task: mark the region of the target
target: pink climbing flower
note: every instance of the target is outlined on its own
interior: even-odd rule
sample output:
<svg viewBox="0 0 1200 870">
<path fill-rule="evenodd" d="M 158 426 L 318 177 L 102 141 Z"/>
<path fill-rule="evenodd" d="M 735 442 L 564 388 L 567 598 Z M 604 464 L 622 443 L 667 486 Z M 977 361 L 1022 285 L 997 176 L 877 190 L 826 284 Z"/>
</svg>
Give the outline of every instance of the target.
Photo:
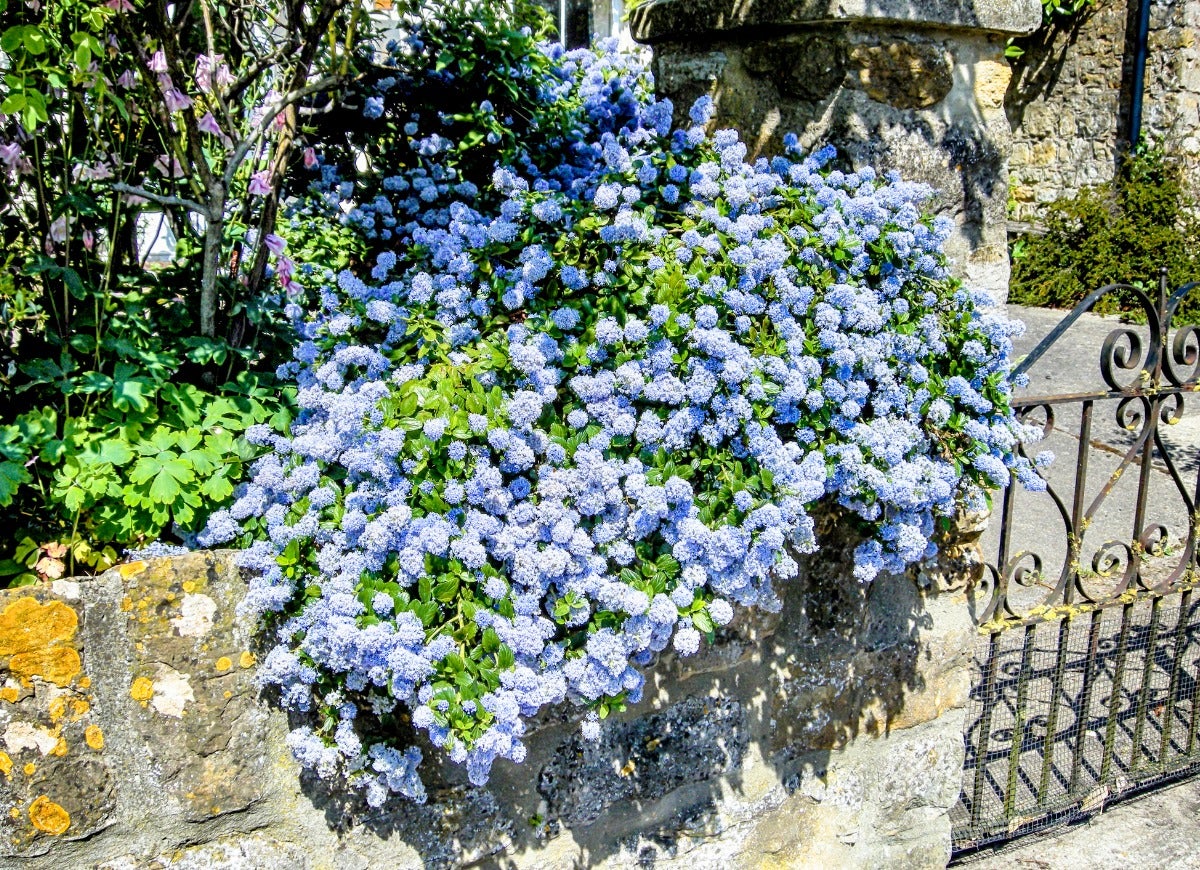
<svg viewBox="0 0 1200 870">
<path fill-rule="evenodd" d="M 259 196 L 265 196 L 271 193 L 271 173 L 269 169 L 265 169 L 253 174 L 251 178 L 248 191 L 250 195 Z"/>
<path fill-rule="evenodd" d="M 194 73 L 194 78 L 197 86 L 202 92 L 210 93 L 215 85 L 220 88 L 225 88 L 232 84 L 234 80 L 231 72 L 221 53 L 211 54 L 201 54 L 197 56 Z"/>
<path fill-rule="evenodd" d="M 91 252 L 94 250 L 95 240 L 93 232 L 89 229 L 84 231 L 82 235 L 82 241 L 84 246 L 87 251 Z"/>
<path fill-rule="evenodd" d="M 264 238 L 264 243 L 267 248 L 273 255 L 277 256 L 281 255 L 285 248 L 287 243 L 284 239 L 273 233 L 267 233 Z"/>
<path fill-rule="evenodd" d="M 131 69 L 127 69 L 117 78 L 117 85 L 126 90 L 131 89 L 135 86 L 136 82 L 135 75 Z"/>
<path fill-rule="evenodd" d="M 166 73 L 168 70 L 165 54 L 161 49 L 154 52 L 149 63 L 149 67 L 152 72 L 159 73 Z"/>
<path fill-rule="evenodd" d="M 132 3 L 128 0 L 106 0 L 104 5 L 109 8 L 114 10 L 119 13 L 131 12 L 135 11 Z"/>
<path fill-rule="evenodd" d="M 198 124 L 198 129 L 203 132 L 213 135 L 219 136 L 223 135 L 218 123 L 212 113 L 208 111 L 200 120 Z"/>
<path fill-rule="evenodd" d="M 181 111 L 191 106 L 193 102 L 191 98 L 184 94 L 178 88 L 171 88 L 165 91 L 164 96 L 168 109 L 172 113 Z"/>
<path fill-rule="evenodd" d="M 318 160 L 315 149 L 311 147 L 308 147 L 303 150 L 303 158 L 305 169 L 311 169 L 317 166 Z"/>
<path fill-rule="evenodd" d="M 14 167 L 21 155 L 21 149 L 19 145 L 13 142 L 0 145 L 0 160 L 10 167 Z"/>
</svg>

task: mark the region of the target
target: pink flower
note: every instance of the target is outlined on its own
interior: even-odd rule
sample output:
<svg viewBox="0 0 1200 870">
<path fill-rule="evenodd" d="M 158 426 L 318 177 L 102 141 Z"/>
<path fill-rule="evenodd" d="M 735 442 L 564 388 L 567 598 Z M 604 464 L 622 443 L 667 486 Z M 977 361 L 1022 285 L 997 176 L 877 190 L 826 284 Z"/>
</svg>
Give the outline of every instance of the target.
<svg viewBox="0 0 1200 870">
<path fill-rule="evenodd" d="M 252 175 L 248 191 L 250 195 L 263 196 L 270 194 L 271 190 L 271 173 L 269 169 L 265 169 L 255 173 Z"/>
<path fill-rule="evenodd" d="M 82 241 L 84 246 L 87 251 L 91 252 L 94 250 L 95 242 L 94 235 L 91 230 L 84 230 L 82 237 Z"/>
<path fill-rule="evenodd" d="M 176 158 L 163 154 L 155 160 L 153 165 L 156 170 L 165 176 L 177 178 L 181 177 L 185 174 L 182 165 Z"/>
<path fill-rule="evenodd" d="M 68 230 L 68 218 L 64 215 L 59 217 L 51 224 L 49 234 L 50 239 L 55 242 L 63 242 L 67 238 Z"/>
<path fill-rule="evenodd" d="M 212 135 L 221 136 L 222 132 L 215 118 L 211 112 L 207 112 L 200 120 L 198 124 L 198 129 L 203 132 L 208 133 Z"/>
<path fill-rule="evenodd" d="M 3 161 L 10 168 L 14 166 L 21 155 L 21 148 L 17 143 L 12 142 L 6 144 L 0 145 L 0 161 Z"/>
<path fill-rule="evenodd" d="M 228 66 L 224 62 L 222 54 L 199 54 L 197 58 L 195 67 L 194 76 L 197 86 L 201 91 L 207 93 L 211 92 L 214 80 L 219 87 L 226 87 L 233 82 Z"/>
<path fill-rule="evenodd" d="M 268 250 L 276 256 L 281 255 L 287 244 L 285 240 L 277 235 L 272 233 L 267 233 L 264 238 L 264 243 Z"/>
<path fill-rule="evenodd" d="M 318 159 L 314 148 L 308 147 L 303 150 L 303 159 L 305 168 L 312 169 L 318 165 Z"/>
<path fill-rule="evenodd" d="M 131 0 L 106 0 L 104 5 L 109 8 L 114 10 L 119 13 L 131 12 L 134 11 L 134 7 L 130 1 Z"/>
<path fill-rule="evenodd" d="M 127 90 L 133 88 L 136 83 L 136 79 L 132 70 L 127 69 L 117 78 L 117 84 L 122 88 Z"/>
<path fill-rule="evenodd" d="M 181 111 L 191 106 L 193 102 L 191 98 L 184 94 L 178 88 L 172 88 L 165 91 L 164 96 L 168 109 L 172 113 Z"/>
<path fill-rule="evenodd" d="M 154 52 L 149 63 L 149 67 L 152 72 L 159 73 L 166 73 L 168 69 L 167 63 L 164 52 L 161 49 Z"/>
</svg>

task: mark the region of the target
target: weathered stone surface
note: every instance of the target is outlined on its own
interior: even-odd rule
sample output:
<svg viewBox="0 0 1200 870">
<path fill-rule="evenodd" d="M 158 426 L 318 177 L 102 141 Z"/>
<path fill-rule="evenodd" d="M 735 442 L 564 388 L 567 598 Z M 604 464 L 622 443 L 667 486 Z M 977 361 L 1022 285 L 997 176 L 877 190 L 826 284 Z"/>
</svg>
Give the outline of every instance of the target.
<svg viewBox="0 0 1200 870">
<path fill-rule="evenodd" d="M 471 865 L 550 868 L 684 862 L 696 868 L 785 866 L 930 867 L 944 863 L 949 847 L 948 809 L 957 794 L 967 653 L 975 637 L 960 592 L 925 596 L 911 577 L 886 577 L 865 588 L 848 577 L 854 540 L 829 534 L 836 520 L 823 522 L 827 543 L 819 555 L 805 558 L 778 614 L 741 614 L 704 653 L 682 660 L 666 654 L 650 672 L 643 702 L 608 719 L 598 743 L 581 740 L 577 708 L 548 709 L 532 727 L 524 765 L 497 764 L 488 788 L 470 788 L 461 769 L 441 763 L 431 747 L 424 775 L 431 797 L 422 807 L 396 801 L 378 809 L 299 770 L 284 748 L 289 721 L 255 692 L 252 628 L 235 611 L 244 586 L 227 553 L 205 553 L 121 566 L 94 580 L 0 593 L 0 813 L 7 863 L 23 868 L 97 867 L 106 870 L 156 870 L 160 868 L 452 868 Z"/>
<path fill-rule="evenodd" d="M 651 0 L 637 6 L 631 14 L 631 30 L 635 39 L 651 44 L 685 35 L 693 35 L 766 26 L 792 26 L 870 21 L 878 23 L 1011 34 L 1030 33 L 1041 21 L 1041 8 L 1037 0 L 881 0 L 750 0 L 746 2 L 731 0 Z"/>
<path fill-rule="evenodd" d="M 79 584 L 61 580 L 50 587 L 15 591 L 0 599 L 0 836 L 0 857 L 45 854 L 57 839 L 89 837 L 109 824 L 115 801 L 116 779 L 104 751 L 104 729 L 98 720 L 91 676 L 92 663 L 81 640 L 81 620 L 87 616 L 78 609 Z"/>
<path fill-rule="evenodd" d="M 1046 203 L 1077 193 L 1082 188 L 1111 180 L 1125 149 L 1132 98 L 1133 40 L 1128 28 L 1135 21 L 1139 0 L 1121 0 L 1091 5 L 1067 26 L 1047 27 L 1017 42 L 1024 53 L 1014 65 L 1015 73 L 1006 95 L 1006 108 L 1013 131 L 1014 146 L 1010 169 L 1014 180 L 1013 217 L 1022 220 L 1038 220 Z M 1151 25 L 1143 107 L 1143 132 L 1188 153 L 1200 153 L 1200 143 L 1195 134 L 1200 127 L 1200 53 L 1195 49 L 1200 28 L 1200 0 L 1151 3 Z"/>
<path fill-rule="evenodd" d="M 177 802 L 186 820 L 193 821 L 244 810 L 263 798 L 264 772 L 271 762 L 260 736 L 266 724 L 266 712 L 257 702 L 250 632 L 235 618 L 239 593 L 238 574 L 227 557 L 194 556 L 121 566 L 126 589 L 121 603 L 134 644 L 129 687 L 124 703 L 129 723 L 147 747 L 154 745 L 153 773 L 163 789 L 163 798 Z"/>
<path fill-rule="evenodd" d="M 850 50 L 849 59 L 857 68 L 850 80 L 853 85 L 860 88 L 874 100 L 901 109 L 927 108 L 941 102 L 953 88 L 952 57 L 944 47 L 937 44 L 910 40 L 882 45 L 856 45 Z"/>
</svg>

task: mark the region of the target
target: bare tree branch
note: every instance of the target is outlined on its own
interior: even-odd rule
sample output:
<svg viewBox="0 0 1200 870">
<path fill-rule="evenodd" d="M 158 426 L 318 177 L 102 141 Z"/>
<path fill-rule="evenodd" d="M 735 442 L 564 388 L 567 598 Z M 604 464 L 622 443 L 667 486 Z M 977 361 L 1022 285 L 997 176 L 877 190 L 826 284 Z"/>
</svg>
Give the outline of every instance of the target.
<svg viewBox="0 0 1200 870">
<path fill-rule="evenodd" d="M 209 207 L 189 199 L 156 193 L 139 186 L 130 185 L 120 182 L 116 182 L 111 185 L 111 189 L 116 192 L 140 197 L 162 205 L 187 209 L 203 216 L 208 220 L 212 220 Z"/>
</svg>

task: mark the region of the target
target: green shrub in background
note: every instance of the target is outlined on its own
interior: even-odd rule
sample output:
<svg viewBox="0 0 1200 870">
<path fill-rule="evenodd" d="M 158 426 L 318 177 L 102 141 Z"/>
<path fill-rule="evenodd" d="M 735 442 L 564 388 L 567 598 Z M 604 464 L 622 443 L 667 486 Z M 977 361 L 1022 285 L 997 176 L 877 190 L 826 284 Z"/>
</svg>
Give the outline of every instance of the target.
<svg viewBox="0 0 1200 870">
<path fill-rule="evenodd" d="M 1138 149 L 1124 162 L 1114 181 L 1081 191 L 1078 195 L 1052 203 L 1044 215 L 1045 235 L 1025 235 L 1014 244 L 1012 280 L 1009 301 L 1018 304 L 1071 308 L 1089 292 L 1110 283 L 1151 284 L 1164 266 L 1171 287 L 1200 279 L 1200 204 L 1188 186 L 1185 163 L 1158 144 Z M 1131 295 L 1112 294 L 1099 301 L 1095 311 L 1106 314 L 1128 313 L 1136 318 L 1141 309 Z M 1177 316 L 1189 322 L 1200 322 L 1200 302 L 1188 300 Z"/>
</svg>

